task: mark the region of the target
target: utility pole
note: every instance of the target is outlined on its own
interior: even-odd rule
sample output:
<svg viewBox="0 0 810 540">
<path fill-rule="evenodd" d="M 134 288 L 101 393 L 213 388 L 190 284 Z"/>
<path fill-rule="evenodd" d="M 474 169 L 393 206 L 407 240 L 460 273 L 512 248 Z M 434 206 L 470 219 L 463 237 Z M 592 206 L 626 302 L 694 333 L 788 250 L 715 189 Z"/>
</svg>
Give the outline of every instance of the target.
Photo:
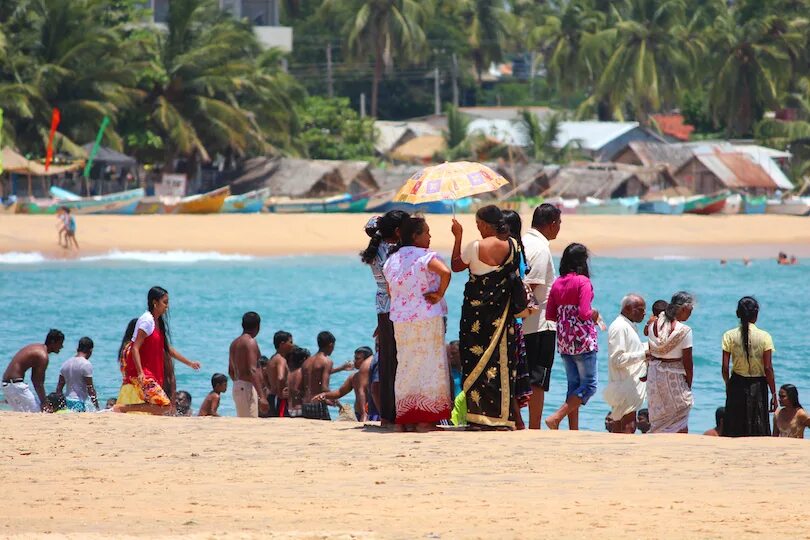
<svg viewBox="0 0 810 540">
<path fill-rule="evenodd" d="M 458 108 L 459 104 L 459 99 L 458 76 L 458 66 L 457 57 L 456 53 L 452 53 L 452 81 L 453 103 L 454 107 Z"/>
<path fill-rule="evenodd" d="M 327 90 L 329 99 L 334 97 L 333 83 L 332 60 L 332 48 L 331 41 L 327 43 L 326 53 L 327 63 Z"/>
<path fill-rule="evenodd" d="M 434 69 L 434 115 L 441 115 L 440 83 L 439 76 L 438 59 L 437 63 Z"/>
<path fill-rule="evenodd" d="M 366 115 L 366 98 L 365 93 L 361 93 L 360 96 L 360 117 L 365 119 Z"/>
</svg>

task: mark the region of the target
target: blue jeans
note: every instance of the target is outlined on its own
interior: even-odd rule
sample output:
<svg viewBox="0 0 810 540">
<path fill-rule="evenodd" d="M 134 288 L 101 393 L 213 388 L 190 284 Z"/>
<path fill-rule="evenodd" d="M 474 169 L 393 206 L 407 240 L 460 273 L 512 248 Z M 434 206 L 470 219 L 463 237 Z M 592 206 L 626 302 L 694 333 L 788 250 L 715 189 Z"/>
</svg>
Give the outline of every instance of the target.
<svg viewBox="0 0 810 540">
<path fill-rule="evenodd" d="M 579 397 L 584 405 L 596 393 L 597 385 L 597 372 L 596 361 L 597 355 L 596 351 L 592 351 L 576 355 L 561 354 L 565 366 L 568 386 L 567 393 L 567 399 L 575 395 Z"/>
</svg>

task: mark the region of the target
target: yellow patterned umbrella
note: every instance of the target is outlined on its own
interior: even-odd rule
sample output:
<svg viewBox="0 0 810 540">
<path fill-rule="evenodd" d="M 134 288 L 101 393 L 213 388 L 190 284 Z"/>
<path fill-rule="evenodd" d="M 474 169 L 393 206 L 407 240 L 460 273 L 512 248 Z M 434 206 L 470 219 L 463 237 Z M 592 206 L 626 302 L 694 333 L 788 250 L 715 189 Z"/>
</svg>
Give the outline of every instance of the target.
<svg viewBox="0 0 810 540">
<path fill-rule="evenodd" d="M 402 202 L 414 204 L 433 202 L 444 200 L 454 200 L 494 191 L 510 182 L 483 164 L 472 162 L 446 162 L 439 165 L 428 167 L 410 177 L 394 197 L 393 202 Z"/>
</svg>

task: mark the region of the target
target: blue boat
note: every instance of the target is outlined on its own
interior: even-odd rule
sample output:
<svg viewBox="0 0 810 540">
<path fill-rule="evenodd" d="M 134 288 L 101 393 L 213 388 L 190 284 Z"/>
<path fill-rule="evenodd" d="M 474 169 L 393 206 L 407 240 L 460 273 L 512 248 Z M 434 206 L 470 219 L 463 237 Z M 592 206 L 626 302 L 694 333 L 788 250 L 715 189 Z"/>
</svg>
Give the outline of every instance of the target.
<svg viewBox="0 0 810 540">
<path fill-rule="evenodd" d="M 51 194 L 55 201 L 50 205 L 54 208 L 61 206 L 66 206 L 73 212 L 77 214 L 102 214 L 133 215 L 139 203 L 146 196 L 143 188 L 105 195 L 88 197 L 82 197 L 69 191 L 54 186 L 49 189 Z M 41 213 L 54 213 L 52 212 L 37 212 Z"/>
<path fill-rule="evenodd" d="M 220 212 L 223 213 L 260 213 L 264 207 L 266 201 L 270 194 L 270 188 L 265 188 L 238 195 L 231 195 L 226 197 Z"/>
<path fill-rule="evenodd" d="M 671 215 L 678 215 L 683 214 L 685 200 L 682 196 L 677 198 L 653 200 L 640 202 L 638 206 L 638 214 L 644 214 Z"/>
<path fill-rule="evenodd" d="M 467 212 L 473 203 L 473 199 L 470 197 L 454 201 L 450 200 L 444 200 L 426 203 L 416 204 L 397 202 L 392 202 L 397 190 L 380 192 L 370 196 L 365 208 L 366 212 L 381 214 L 393 210 L 400 210 L 412 213 L 435 214 L 444 214 L 463 213 Z"/>
</svg>

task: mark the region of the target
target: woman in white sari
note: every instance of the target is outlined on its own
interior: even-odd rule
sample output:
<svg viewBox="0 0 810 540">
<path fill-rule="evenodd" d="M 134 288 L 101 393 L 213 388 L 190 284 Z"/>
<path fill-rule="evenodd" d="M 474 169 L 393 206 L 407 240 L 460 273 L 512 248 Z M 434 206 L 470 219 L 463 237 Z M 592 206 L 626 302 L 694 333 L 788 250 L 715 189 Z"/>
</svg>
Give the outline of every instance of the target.
<svg viewBox="0 0 810 540">
<path fill-rule="evenodd" d="M 688 414 L 693 406 L 692 385 L 693 376 L 692 341 L 692 329 L 683 323 L 691 316 L 694 303 L 692 295 L 686 292 L 678 292 L 673 297 L 667 308 L 655 322 L 651 323 L 649 331 L 649 343 L 651 356 L 647 378 L 647 389 L 651 427 L 650 433 L 688 433 Z"/>
</svg>

